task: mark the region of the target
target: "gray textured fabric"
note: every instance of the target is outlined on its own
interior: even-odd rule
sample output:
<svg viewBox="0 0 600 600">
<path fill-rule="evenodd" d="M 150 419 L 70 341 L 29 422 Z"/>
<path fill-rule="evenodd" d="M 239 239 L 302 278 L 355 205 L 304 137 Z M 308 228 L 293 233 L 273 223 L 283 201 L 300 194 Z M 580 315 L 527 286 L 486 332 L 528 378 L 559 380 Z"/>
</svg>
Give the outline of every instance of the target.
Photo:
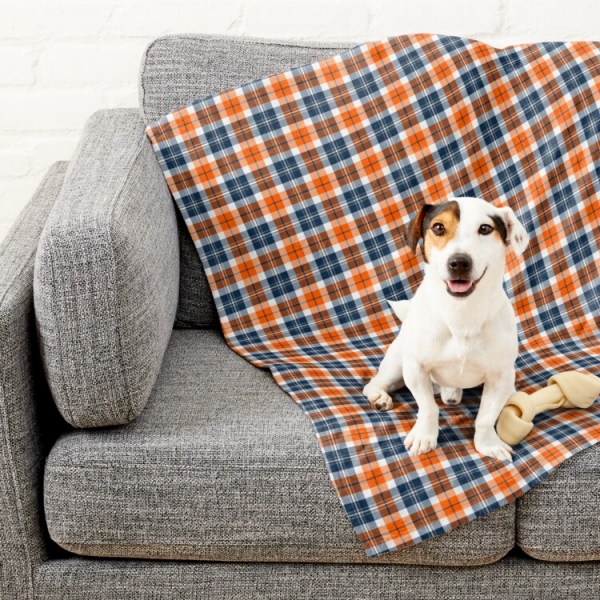
<svg viewBox="0 0 600 600">
<path fill-rule="evenodd" d="M 542 560 L 563 562 L 600 560 L 600 446 L 596 445 L 577 454 L 566 461 L 543 481 L 517 501 L 517 544 L 529 555 Z M 600 587 L 597 594 L 600 598 Z"/>
<path fill-rule="evenodd" d="M 35 264 L 34 285 L 35 308 L 44 365 L 55 402 L 66 420 L 76 427 L 94 427 L 128 422 L 139 414 L 146 402 L 157 375 L 172 329 L 177 304 L 179 275 L 179 246 L 174 206 L 164 178 L 145 133 L 145 127 L 137 110 L 108 110 L 96 113 L 87 123 L 81 141 L 68 169 L 62 190 L 43 231 Z"/>
<path fill-rule="evenodd" d="M 338 53 L 349 46 L 340 44 L 316 45 L 300 45 L 293 43 L 254 39 L 192 35 L 179 35 L 159 38 L 150 44 L 144 55 L 140 78 L 140 102 L 146 123 L 152 122 L 175 109 L 189 104 L 193 101 L 256 79 L 320 60 Z M 181 268 L 180 299 L 177 317 L 177 327 L 218 327 L 218 319 L 201 263 L 189 234 L 185 230 L 181 243 Z"/>
<path fill-rule="evenodd" d="M 180 275 L 179 300 L 175 324 L 179 328 L 220 328 L 220 323 L 216 307 L 214 303 L 208 282 L 198 254 L 191 237 L 178 210 L 178 224 L 180 251 Z"/>
<path fill-rule="evenodd" d="M 47 441 L 51 441 L 52 420 L 46 411 L 52 403 L 44 383 L 39 363 L 33 314 L 33 279 L 34 259 L 39 237 L 47 217 L 61 188 L 67 163 L 56 163 L 48 172 L 29 203 L 21 213 L 0 246 L 0 526 L 0 598 L 33 598 L 32 568 L 47 557 L 44 536 L 42 532 L 40 503 L 44 444 L 41 425 L 47 430 Z"/>
<path fill-rule="evenodd" d="M 310 44 L 248 38 L 211 36 L 207 35 L 176 35 L 157 38 L 146 49 L 142 62 L 140 77 L 140 104 L 147 124 L 157 120 L 173 110 L 189 104 L 194 101 L 257 79 L 329 57 L 348 48 L 350 44 Z"/>
<path fill-rule="evenodd" d="M 47 562 L 38 572 L 38 599 L 43 600 L 154 600 L 161 598 L 232 600 L 485 600 L 597 600 L 600 587 L 600 563 L 555 565 L 511 556 L 493 565 L 470 568 L 454 568 L 384 565 L 357 565 L 204 563 L 92 560 L 76 559 Z"/>
<path fill-rule="evenodd" d="M 219 331 L 179 330 L 174 331 L 156 386 L 144 411 L 136 421 L 125 427 L 91 431 L 73 431 L 59 439 L 47 460 L 43 498 L 50 537 L 67 550 L 93 556 L 240 561 L 372 562 L 465 565 L 481 564 L 498 560 L 514 546 L 514 503 L 445 535 L 375 559 L 368 560 L 329 481 L 310 421 L 296 404 L 274 382 L 270 374 L 254 367 L 227 347 Z"/>
</svg>

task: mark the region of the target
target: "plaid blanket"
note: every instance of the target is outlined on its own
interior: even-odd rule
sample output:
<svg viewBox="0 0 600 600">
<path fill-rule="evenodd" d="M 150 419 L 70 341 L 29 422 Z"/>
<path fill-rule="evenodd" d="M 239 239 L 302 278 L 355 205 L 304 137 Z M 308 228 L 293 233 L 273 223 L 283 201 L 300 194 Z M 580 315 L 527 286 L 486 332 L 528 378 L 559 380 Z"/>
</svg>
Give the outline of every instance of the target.
<svg viewBox="0 0 600 600">
<path fill-rule="evenodd" d="M 470 390 L 460 406 L 441 406 L 438 449 L 412 459 L 402 443 L 415 420 L 418 407 L 408 391 L 397 392 L 395 408 L 385 414 L 370 408 L 360 390 L 375 372 L 399 325 L 385 300 L 410 298 L 421 279 L 420 266 L 403 241 L 402 231 L 421 204 L 454 196 L 477 196 L 513 208 L 532 239 L 523 259 L 510 258 L 504 285 L 519 319 L 520 351 L 516 389 L 530 392 L 545 384 L 548 376 L 566 368 L 598 372 L 600 300 L 598 270 L 600 230 L 600 43 L 546 43 L 501 49 L 458 37 L 412 35 L 363 45 L 326 60 L 269 77 L 199 101 L 168 115 L 147 129 L 156 154 L 203 262 L 229 345 L 255 365 L 269 368 L 278 384 L 302 406 L 313 423 L 334 486 L 369 557 L 431 538 L 515 500 L 571 455 L 599 441 L 600 411 L 597 403 L 589 410 L 565 410 L 541 415 L 509 464 L 478 455 L 473 446 L 473 425 L 481 390 Z"/>
</svg>

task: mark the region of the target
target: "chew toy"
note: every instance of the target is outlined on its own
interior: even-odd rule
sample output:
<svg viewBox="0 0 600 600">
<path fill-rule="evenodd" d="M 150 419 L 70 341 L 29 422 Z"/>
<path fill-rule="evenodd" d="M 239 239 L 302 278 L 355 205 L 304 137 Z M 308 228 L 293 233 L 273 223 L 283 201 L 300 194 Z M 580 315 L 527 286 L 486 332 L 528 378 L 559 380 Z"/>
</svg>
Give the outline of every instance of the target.
<svg viewBox="0 0 600 600">
<path fill-rule="evenodd" d="M 529 395 L 523 392 L 516 392 L 510 396 L 499 417 L 496 428 L 499 437 L 506 443 L 510 445 L 515 445 L 521 442 L 533 428 L 533 418 L 541 412 L 561 408 L 589 408 L 600 393 L 600 379 L 593 375 L 576 371 L 568 371 L 551 376 L 548 382 L 548 386 Z"/>
</svg>

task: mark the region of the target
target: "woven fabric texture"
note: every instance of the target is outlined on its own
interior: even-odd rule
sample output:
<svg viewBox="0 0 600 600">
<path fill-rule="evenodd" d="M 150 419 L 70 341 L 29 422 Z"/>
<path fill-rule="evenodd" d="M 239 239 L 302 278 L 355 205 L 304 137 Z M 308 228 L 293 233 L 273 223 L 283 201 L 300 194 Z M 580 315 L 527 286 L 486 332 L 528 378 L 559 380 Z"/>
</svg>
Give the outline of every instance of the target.
<svg viewBox="0 0 600 600">
<path fill-rule="evenodd" d="M 600 447 L 597 445 L 572 457 L 558 469 L 552 473 L 541 483 L 517 501 L 517 543 L 528 555 L 541 560 L 561 562 L 570 562 L 600 560 L 600 511 L 598 511 L 598 502 L 600 498 Z"/>
<path fill-rule="evenodd" d="M 0 542 L 0 598 L 34 598 L 33 568 L 47 558 L 44 535 L 42 531 L 41 484 L 45 453 L 45 442 L 51 441 L 53 420 L 47 408 L 53 403 L 43 382 L 35 339 L 35 324 L 33 316 L 33 276 L 35 255 L 41 231 L 62 187 L 67 163 L 57 163 L 50 168 L 29 203 L 23 210 L 0 245 Z"/>
<path fill-rule="evenodd" d="M 206 276 L 194 244 L 179 213 L 177 218 L 180 252 L 180 277 L 178 305 L 175 322 L 176 328 L 219 328 L 219 319 Z"/>
<path fill-rule="evenodd" d="M 136 417 L 145 405 L 155 380 L 172 330 L 177 303 L 179 276 L 179 249 L 175 210 L 168 190 L 144 132 L 144 125 L 137 110 L 110 110 L 96 113 L 88 122 L 75 155 L 69 166 L 64 185 L 42 234 L 36 259 L 34 282 L 35 307 L 44 366 L 54 399 L 64 418 L 75 427 L 93 427 L 125 423 Z"/>
<path fill-rule="evenodd" d="M 174 331 L 155 388 L 141 416 L 128 426 L 103 430 L 76 431 L 62 436 L 50 453 L 45 470 L 44 500 L 47 525 L 52 539 L 71 552 L 92 556 L 229 561 L 335 562 L 360 563 L 368 560 L 330 483 L 312 427 L 302 410 L 276 385 L 268 372 L 257 369 L 228 348 L 220 331 Z M 468 566 L 493 562 L 514 548 L 514 504 L 448 534 L 375 560 L 408 564 Z"/>
<path fill-rule="evenodd" d="M 148 47 L 144 55 L 140 79 L 140 102 L 146 123 L 154 121 L 172 110 L 191 103 L 195 100 L 250 81 L 325 58 L 347 47 L 333 44 L 323 46 L 298 44 L 255 39 L 245 39 L 195 35 L 174 35 L 155 39 Z M 185 226 L 180 241 L 180 293 L 176 321 L 176 327 L 193 328 L 219 327 L 219 320 L 199 256 Z"/>
<path fill-rule="evenodd" d="M 174 35 L 157 38 L 146 49 L 142 63 L 139 86 L 141 110 L 147 124 L 154 122 L 166 114 L 196 100 L 242 84 L 309 63 L 324 59 L 348 48 L 347 44 L 299 44 L 291 42 L 204 35 Z"/>
<path fill-rule="evenodd" d="M 508 464 L 478 455 L 472 443 L 478 391 L 472 391 L 462 406 L 441 408 L 439 448 L 411 459 L 401 443 L 416 419 L 416 402 L 405 392 L 394 410 L 383 414 L 370 409 L 360 391 L 373 374 L 397 327 L 385 300 L 409 297 L 420 281 L 419 265 L 401 241 L 400 231 L 422 203 L 455 195 L 475 195 L 513 208 L 533 239 L 524 262 L 510 261 L 505 285 L 520 320 L 521 352 L 517 364 L 519 389 L 531 391 L 560 369 L 592 369 L 597 367 L 599 302 L 597 268 L 600 208 L 597 197 L 599 48 L 595 43 L 548 43 L 499 50 L 478 42 L 447 36 L 406 36 L 360 46 L 340 55 L 216 95 L 169 114 L 148 128 L 156 154 L 201 256 L 229 345 L 258 366 L 270 368 L 277 382 L 301 404 L 313 421 L 332 481 L 368 555 L 373 556 L 431 538 L 511 502 L 547 476 L 562 461 L 599 440 L 599 407 L 544 414 Z"/>
<path fill-rule="evenodd" d="M 116 600 L 135 597 L 140 600 L 154 600 L 158 598 L 173 598 L 225 600 L 340 600 L 417 598 L 421 600 L 463 600 L 467 598 L 482 598 L 498 600 L 521 600 L 563 598 L 571 600 L 596 600 L 600 579 L 600 563 L 558 565 L 510 557 L 492 565 L 470 568 L 455 568 L 383 565 L 358 565 L 238 563 L 122 561 L 73 559 L 47 562 L 37 573 L 37 597 L 41 600 Z"/>
</svg>

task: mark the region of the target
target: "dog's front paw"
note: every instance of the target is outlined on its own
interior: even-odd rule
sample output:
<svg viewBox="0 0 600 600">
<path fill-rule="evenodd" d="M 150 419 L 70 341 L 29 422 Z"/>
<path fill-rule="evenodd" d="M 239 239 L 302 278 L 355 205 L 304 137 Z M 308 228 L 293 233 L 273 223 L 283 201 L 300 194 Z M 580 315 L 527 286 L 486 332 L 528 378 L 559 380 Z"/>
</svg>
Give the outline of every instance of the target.
<svg viewBox="0 0 600 600">
<path fill-rule="evenodd" d="M 478 432 L 476 431 L 474 439 L 475 448 L 479 453 L 489 457 L 499 459 L 499 460 L 512 462 L 512 455 L 515 453 L 511 446 L 502 441 L 494 429 L 483 432 Z"/>
<path fill-rule="evenodd" d="M 415 456 L 426 453 L 436 448 L 439 428 L 437 424 L 428 421 L 417 419 L 417 421 L 405 439 L 404 444 L 410 456 Z"/>
</svg>

